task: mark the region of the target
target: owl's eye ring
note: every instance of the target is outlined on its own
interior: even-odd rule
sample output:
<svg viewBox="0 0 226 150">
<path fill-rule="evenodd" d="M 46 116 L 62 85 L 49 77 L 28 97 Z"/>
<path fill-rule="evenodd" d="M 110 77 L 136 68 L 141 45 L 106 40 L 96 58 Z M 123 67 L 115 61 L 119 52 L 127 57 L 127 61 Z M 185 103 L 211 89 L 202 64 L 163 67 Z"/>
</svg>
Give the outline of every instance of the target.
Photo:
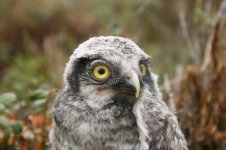
<svg viewBox="0 0 226 150">
<path fill-rule="evenodd" d="M 109 65 L 107 65 L 103 63 L 97 63 L 99 64 L 95 64 L 92 68 L 92 74 L 94 78 L 95 79 L 99 81 L 103 81 L 107 80 L 110 76 L 110 70 L 108 66 Z"/>
<path fill-rule="evenodd" d="M 144 77 L 147 73 L 147 68 L 142 62 L 139 66 L 142 77 L 143 75 Z"/>
</svg>

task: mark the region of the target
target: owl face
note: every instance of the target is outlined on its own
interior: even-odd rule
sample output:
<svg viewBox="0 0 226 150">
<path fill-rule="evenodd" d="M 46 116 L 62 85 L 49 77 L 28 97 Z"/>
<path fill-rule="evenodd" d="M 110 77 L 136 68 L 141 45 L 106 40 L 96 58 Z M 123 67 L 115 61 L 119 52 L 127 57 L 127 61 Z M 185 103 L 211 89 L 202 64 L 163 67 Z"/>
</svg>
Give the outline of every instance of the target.
<svg viewBox="0 0 226 150">
<path fill-rule="evenodd" d="M 65 89 L 70 89 L 78 96 L 82 97 L 86 101 L 88 105 L 94 108 L 100 108 L 104 106 L 117 100 L 126 101 L 132 103 L 136 101 L 142 93 L 143 90 L 146 89 L 152 90 L 152 82 L 151 73 L 149 65 L 149 56 L 142 51 L 139 47 L 130 40 L 118 37 L 96 37 L 90 39 L 79 46 L 74 52 L 66 66 L 64 77 L 66 85 Z"/>
</svg>

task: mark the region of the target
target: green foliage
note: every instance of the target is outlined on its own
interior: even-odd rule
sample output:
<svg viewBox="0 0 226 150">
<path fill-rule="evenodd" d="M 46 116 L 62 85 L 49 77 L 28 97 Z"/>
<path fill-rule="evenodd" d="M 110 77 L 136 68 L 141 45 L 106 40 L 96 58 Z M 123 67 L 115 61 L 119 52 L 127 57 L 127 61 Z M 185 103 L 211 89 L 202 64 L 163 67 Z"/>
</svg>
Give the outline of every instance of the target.
<svg viewBox="0 0 226 150">
<path fill-rule="evenodd" d="M 20 135 L 18 134 L 22 133 L 22 123 L 20 122 L 15 122 L 12 126 L 13 131 L 16 135 Z"/>
<path fill-rule="evenodd" d="M 32 113 L 40 113 L 44 111 L 45 107 L 45 106 L 49 92 L 48 90 L 39 89 L 37 90 L 32 91 L 26 95 L 27 99 L 22 100 L 18 99 L 15 93 L 4 93 L 0 95 L 0 115 L 9 115 L 19 111 L 24 108 L 23 112 L 20 113 L 21 116 L 29 114 L 32 110 Z M 3 121 L 4 123 L 4 119 L 1 118 Z M 26 111 L 27 109 L 27 113 Z"/>
<path fill-rule="evenodd" d="M 43 59 L 33 59 L 32 57 L 28 58 L 21 56 L 23 57 L 18 57 L 14 59 L 11 65 L 11 69 L 7 71 L 7 76 L 4 76 L 3 79 L 2 83 L 2 87 L 6 87 L 13 90 L 18 91 L 18 93 L 27 93 L 27 89 L 31 88 L 29 87 L 37 88 L 42 84 L 40 83 L 44 83 L 47 81 L 44 75 L 41 73 L 42 67 L 45 63 L 44 64 Z"/>
<path fill-rule="evenodd" d="M 8 120 L 7 120 L 5 116 L 0 115 L 0 127 L 3 127 L 4 130 L 3 131 L 4 136 L 2 137 L 0 137 L 0 139 L 2 138 L 5 140 L 3 141 L 8 141 L 10 137 L 10 136 L 12 133 L 16 135 L 20 135 L 22 133 L 22 129 L 23 123 L 20 121 L 11 122 Z M 1 133 L 1 129 L 0 131 Z"/>
<path fill-rule="evenodd" d="M 4 116 L 0 116 L 0 123 L 2 127 L 6 129 L 10 127 L 10 123 L 9 122 Z"/>
<path fill-rule="evenodd" d="M 35 101 L 36 100 L 40 100 L 41 98 L 41 100 L 46 98 L 47 94 L 48 96 L 48 91 L 42 90 L 41 89 L 33 91 L 30 95 L 30 100 Z"/>
<path fill-rule="evenodd" d="M 0 144 L 0 149 L 10 148 L 17 140 L 21 141 L 23 138 L 23 140 L 27 140 L 32 137 L 34 138 L 32 131 L 37 130 L 42 130 L 39 128 L 44 128 L 42 129 L 44 133 L 40 133 L 46 135 L 46 129 L 45 131 L 46 126 L 37 126 L 39 122 L 39 118 L 33 117 L 29 115 L 36 114 L 41 114 L 46 112 L 48 108 L 46 108 L 47 104 L 47 98 L 49 95 L 49 91 L 47 90 L 39 89 L 31 92 L 27 94 L 27 98 L 28 99 L 24 100 L 17 99 L 17 97 L 15 93 L 7 92 L 9 93 L 4 93 L 0 95 L 0 140 L 1 146 Z M 31 124 L 29 126 L 30 121 Z M 27 121 L 29 119 L 28 123 Z"/>
<path fill-rule="evenodd" d="M 12 110 L 18 110 L 20 106 L 17 104 L 15 104 L 15 103 L 17 99 L 16 95 L 13 93 L 3 93 L 5 94 L 0 95 L 0 109 L 1 107 L 0 112 L 0 114 L 11 114 L 12 112 Z"/>
</svg>

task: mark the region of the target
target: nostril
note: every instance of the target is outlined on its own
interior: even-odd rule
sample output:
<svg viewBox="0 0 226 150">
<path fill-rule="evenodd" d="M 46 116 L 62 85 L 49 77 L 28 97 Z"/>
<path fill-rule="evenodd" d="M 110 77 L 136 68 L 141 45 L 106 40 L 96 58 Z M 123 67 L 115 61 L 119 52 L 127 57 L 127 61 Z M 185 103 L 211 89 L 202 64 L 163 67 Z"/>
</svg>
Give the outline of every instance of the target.
<svg viewBox="0 0 226 150">
<path fill-rule="evenodd" d="M 131 76 L 127 75 L 125 75 L 124 78 L 126 80 L 130 80 L 131 78 Z"/>
</svg>

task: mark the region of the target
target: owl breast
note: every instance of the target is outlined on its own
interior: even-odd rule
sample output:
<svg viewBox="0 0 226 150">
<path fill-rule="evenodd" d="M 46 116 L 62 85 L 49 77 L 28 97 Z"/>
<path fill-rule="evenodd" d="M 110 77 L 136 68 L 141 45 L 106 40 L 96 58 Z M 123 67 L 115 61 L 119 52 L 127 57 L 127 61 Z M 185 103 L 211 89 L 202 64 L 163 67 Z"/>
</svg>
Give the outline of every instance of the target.
<svg viewBox="0 0 226 150">
<path fill-rule="evenodd" d="M 55 110 L 55 119 L 56 127 L 54 133 L 62 133 L 56 135 L 58 142 L 56 143 L 61 143 L 60 147 L 66 149 L 74 148 L 78 149 L 87 150 L 95 149 L 108 150 L 115 149 L 125 150 L 136 149 L 139 144 L 139 135 L 136 122 L 136 119 L 132 112 L 133 105 L 128 103 L 128 101 L 122 100 L 114 100 L 113 102 L 108 104 L 99 109 L 95 109 L 91 108 L 87 105 L 85 101 L 79 101 L 67 104 L 67 109 L 60 108 L 61 106 L 65 108 L 65 101 L 58 101 L 58 105 L 59 111 Z M 61 110 L 68 110 L 65 112 L 61 112 Z M 73 109 L 68 106 L 73 106 Z"/>
<path fill-rule="evenodd" d="M 92 149 L 93 146 L 97 149 L 124 149 L 128 150 L 130 149 L 134 149 L 134 148 L 138 142 L 138 132 L 133 120 L 126 120 L 122 117 L 118 118 L 113 120 L 109 119 L 103 120 L 99 120 L 98 122 L 94 121 L 87 123 L 81 123 L 79 127 L 78 128 L 78 134 L 77 136 L 81 138 L 81 143 L 80 143 L 84 149 Z"/>
<path fill-rule="evenodd" d="M 86 149 L 91 149 L 95 146 L 96 149 L 123 149 L 127 150 L 134 149 L 137 144 L 138 144 L 139 138 L 138 132 L 136 124 L 136 120 L 132 112 L 132 108 L 128 108 L 118 107 L 114 105 L 109 106 L 111 107 L 106 107 L 100 111 L 94 111 L 88 115 L 87 116 L 87 121 L 83 120 L 76 130 L 78 130 L 77 135 L 81 140 L 80 145 Z"/>
</svg>

